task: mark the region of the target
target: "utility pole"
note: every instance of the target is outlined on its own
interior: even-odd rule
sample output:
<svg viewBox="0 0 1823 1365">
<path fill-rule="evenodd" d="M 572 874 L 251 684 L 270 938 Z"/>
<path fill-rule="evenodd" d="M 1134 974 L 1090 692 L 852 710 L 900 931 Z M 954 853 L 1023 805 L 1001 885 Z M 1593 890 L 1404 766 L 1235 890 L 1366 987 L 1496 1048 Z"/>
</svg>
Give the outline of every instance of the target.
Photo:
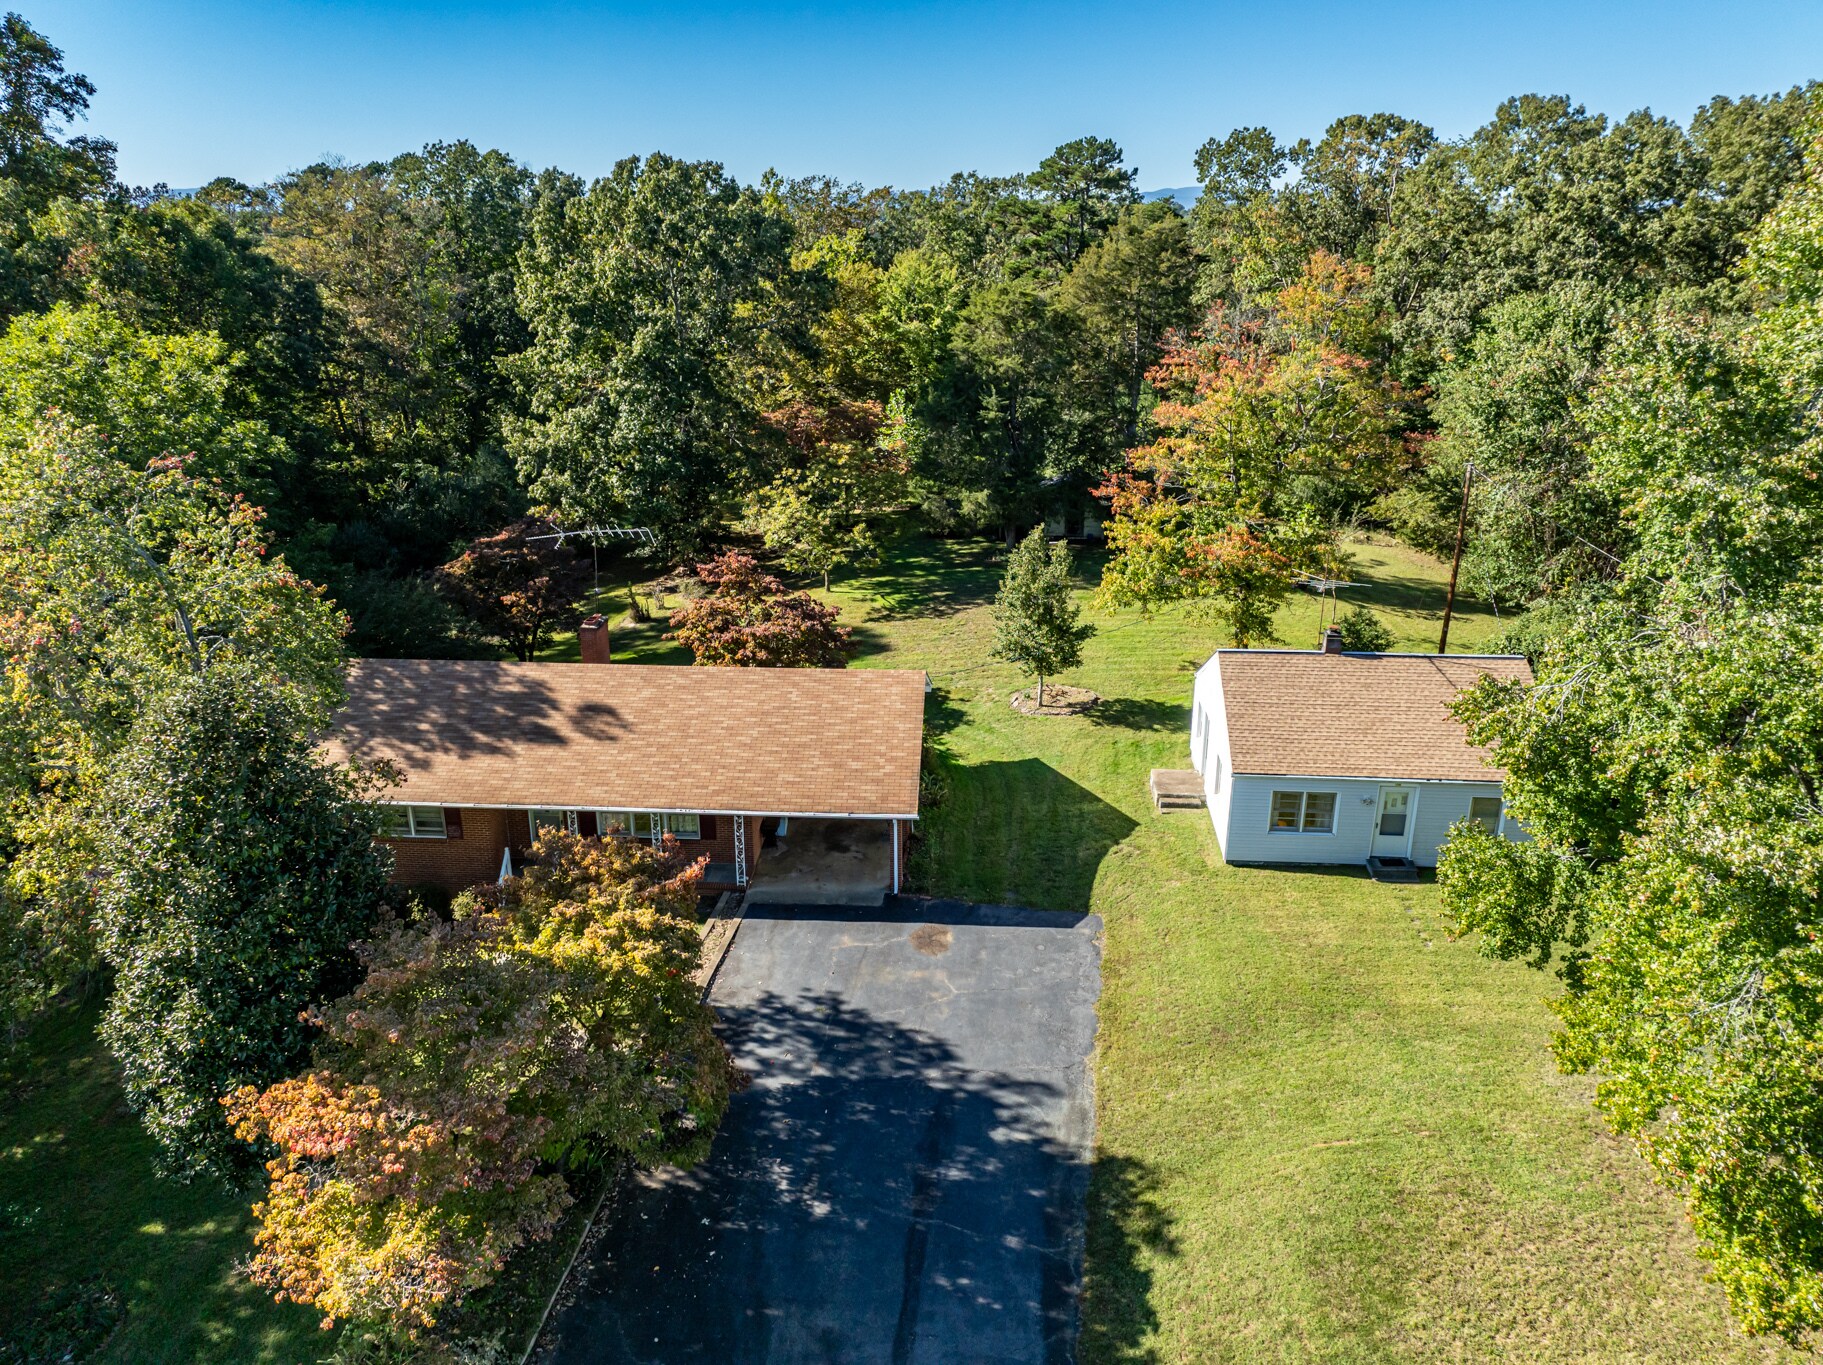
<svg viewBox="0 0 1823 1365">
<path fill-rule="evenodd" d="M 1470 487 L 1473 470 L 1472 463 L 1466 463 L 1464 472 L 1462 492 L 1452 565 L 1437 654 L 1441 655 L 1447 653 L 1447 643 L 1463 548 Z"/>
</svg>

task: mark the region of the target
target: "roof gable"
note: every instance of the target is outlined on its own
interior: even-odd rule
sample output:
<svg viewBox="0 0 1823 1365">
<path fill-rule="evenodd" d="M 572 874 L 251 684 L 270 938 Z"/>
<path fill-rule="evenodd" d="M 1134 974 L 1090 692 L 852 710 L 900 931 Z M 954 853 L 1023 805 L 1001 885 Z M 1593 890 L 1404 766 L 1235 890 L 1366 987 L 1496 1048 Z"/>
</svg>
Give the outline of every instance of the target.
<svg viewBox="0 0 1823 1365">
<path fill-rule="evenodd" d="M 1529 665 L 1519 656 L 1332 654 L 1315 651 L 1229 649 L 1218 651 L 1209 663 L 1216 671 L 1226 717 L 1231 762 L 1234 773 L 1417 780 L 1500 781 L 1505 773 L 1490 764 L 1488 750 L 1469 743 L 1464 727 L 1446 709 L 1461 691 L 1487 676 L 1532 682 Z"/>
<path fill-rule="evenodd" d="M 898 670 L 753 669 L 647 665 L 421 660 L 357 660 L 348 668 L 348 700 L 324 749 L 332 759 L 391 760 L 406 778 L 389 799 L 423 804 L 886 816 L 917 813 L 925 678 L 921 672 Z"/>
</svg>

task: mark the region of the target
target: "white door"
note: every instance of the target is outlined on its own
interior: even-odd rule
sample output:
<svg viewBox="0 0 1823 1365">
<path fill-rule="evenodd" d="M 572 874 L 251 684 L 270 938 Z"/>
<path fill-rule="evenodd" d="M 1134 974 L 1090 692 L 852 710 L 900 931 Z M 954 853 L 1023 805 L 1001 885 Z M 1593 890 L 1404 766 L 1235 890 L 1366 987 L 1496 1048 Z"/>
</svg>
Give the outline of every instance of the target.
<svg viewBox="0 0 1823 1365">
<path fill-rule="evenodd" d="M 1410 786 L 1381 786 L 1371 853 L 1381 857 L 1408 857 L 1410 833 L 1411 806 L 1413 790 Z"/>
</svg>

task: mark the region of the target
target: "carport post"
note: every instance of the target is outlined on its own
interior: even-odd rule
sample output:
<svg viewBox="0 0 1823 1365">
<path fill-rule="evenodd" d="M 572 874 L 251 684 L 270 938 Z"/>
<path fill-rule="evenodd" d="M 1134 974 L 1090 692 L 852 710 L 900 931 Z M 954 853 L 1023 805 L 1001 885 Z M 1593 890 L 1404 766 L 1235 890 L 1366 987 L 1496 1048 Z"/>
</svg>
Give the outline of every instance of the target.
<svg viewBox="0 0 1823 1365">
<path fill-rule="evenodd" d="M 892 864 L 892 893 L 897 896 L 900 891 L 900 831 L 898 819 L 894 818 L 891 822 Z"/>
</svg>

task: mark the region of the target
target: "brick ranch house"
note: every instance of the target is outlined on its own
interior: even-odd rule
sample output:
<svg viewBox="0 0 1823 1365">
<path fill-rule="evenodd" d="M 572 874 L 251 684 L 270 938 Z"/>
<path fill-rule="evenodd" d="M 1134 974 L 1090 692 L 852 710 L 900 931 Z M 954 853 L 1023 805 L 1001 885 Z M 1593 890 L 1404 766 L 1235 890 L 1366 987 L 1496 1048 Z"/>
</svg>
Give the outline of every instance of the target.
<svg viewBox="0 0 1823 1365">
<path fill-rule="evenodd" d="M 839 825 L 844 838 L 866 841 L 881 891 L 899 891 L 911 825 L 918 817 L 925 674 L 913 671 L 784 669 L 438 660 L 358 660 L 348 670 L 348 700 L 324 749 L 330 760 L 390 761 L 404 777 L 387 795 L 394 882 L 456 890 L 500 878 L 524 855 L 538 828 L 559 824 L 579 833 L 655 839 L 668 832 L 709 859 L 705 890 L 746 888 L 767 854 L 813 825 Z"/>
</svg>

